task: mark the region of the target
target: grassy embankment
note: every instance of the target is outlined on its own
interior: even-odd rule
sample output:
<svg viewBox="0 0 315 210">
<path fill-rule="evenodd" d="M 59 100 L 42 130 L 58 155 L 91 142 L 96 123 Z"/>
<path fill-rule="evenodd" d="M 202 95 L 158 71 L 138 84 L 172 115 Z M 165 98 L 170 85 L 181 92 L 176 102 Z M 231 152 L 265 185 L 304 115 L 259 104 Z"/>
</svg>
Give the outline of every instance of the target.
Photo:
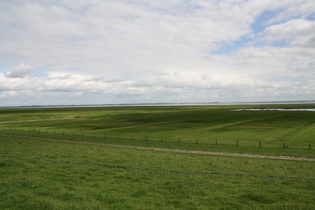
<svg viewBox="0 0 315 210">
<path fill-rule="evenodd" d="M 202 155 L 140 150 L 61 142 L 45 141 L 38 139 L 23 138 L 8 136 L 1 136 L 0 141 L 0 194 L 1 200 L 0 209 L 154 209 L 258 209 L 312 209 L 315 205 L 315 191 L 314 162 L 301 161 L 258 159 Z"/>
</svg>

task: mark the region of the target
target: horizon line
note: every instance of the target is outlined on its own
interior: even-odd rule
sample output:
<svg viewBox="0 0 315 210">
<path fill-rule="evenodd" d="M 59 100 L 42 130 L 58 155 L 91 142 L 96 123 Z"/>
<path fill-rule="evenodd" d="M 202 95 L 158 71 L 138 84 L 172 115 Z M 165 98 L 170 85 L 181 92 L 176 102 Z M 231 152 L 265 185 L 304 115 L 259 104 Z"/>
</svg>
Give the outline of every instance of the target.
<svg viewBox="0 0 315 210">
<path fill-rule="evenodd" d="M 204 105 L 204 106 L 209 105 L 248 105 L 253 104 L 257 105 L 262 104 L 306 104 L 310 103 L 311 104 L 315 103 L 315 100 L 295 100 L 289 101 L 285 100 L 287 101 L 258 101 L 236 102 L 177 102 L 179 103 L 171 102 L 168 103 L 164 102 L 165 103 L 160 102 L 152 103 L 148 102 L 146 103 L 120 103 L 114 104 L 116 103 L 102 104 L 73 104 L 65 105 L 67 104 L 51 105 L 11 105 L 1 106 L 0 104 L 0 108 L 35 108 L 62 107 L 107 107 L 118 106 L 116 107 L 123 106 L 157 106 L 155 105 L 162 106 L 175 106 Z"/>
</svg>

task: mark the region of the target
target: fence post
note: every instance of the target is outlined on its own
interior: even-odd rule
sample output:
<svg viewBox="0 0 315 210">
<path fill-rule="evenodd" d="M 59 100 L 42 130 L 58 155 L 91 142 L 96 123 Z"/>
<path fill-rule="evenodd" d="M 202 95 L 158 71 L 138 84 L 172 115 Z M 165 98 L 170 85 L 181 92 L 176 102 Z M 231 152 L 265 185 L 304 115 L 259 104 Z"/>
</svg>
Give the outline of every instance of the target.
<svg viewBox="0 0 315 210">
<path fill-rule="evenodd" d="M 178 136 L 178 143 L 180 143 L 180 140 Z"/>
<path fill-rule="evenodd" d="M 239 146 L 239 143 L 237 139 L 236 146 Z"/>
<path fill-rule="evenodd" d="M 285 143 L 283 141 L 283 148 L 285 148 Z"/>
<path fill-rule="evenodd" d="M 215 145 L 219 144 L 218 143 L 216 139 Z"/>
<path fill-rule="evenodd" d="M 198 144 L 198 139 L 196 137 L 196 144 Z"/>
</svg>

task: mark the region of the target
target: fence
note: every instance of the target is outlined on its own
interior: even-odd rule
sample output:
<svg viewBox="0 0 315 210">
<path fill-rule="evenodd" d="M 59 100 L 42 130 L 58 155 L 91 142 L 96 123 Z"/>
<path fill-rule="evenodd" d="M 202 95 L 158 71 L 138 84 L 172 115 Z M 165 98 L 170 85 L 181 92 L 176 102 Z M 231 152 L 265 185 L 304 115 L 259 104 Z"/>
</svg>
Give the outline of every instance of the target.
<svg viewBox="0 0 315 210">
<path fill-rule="evenodd" d="M 147 136 L 142 137 L 130 135 L 128 137 L 117 134 L 102 134 L 90 132 L 83 132 L 85 131 L 77 132 L 67 132 L 63 130 L 57 130 L 39 129 L 31 128 L 27 129 L 21 128 L 10 128 L 2 127 L 2 131 L 20 131 L 36 133 L 41 133 L 52 134 L 75 137 L 76 136 L 87 137 L 111 139 L 122 140 L 147 141 L 172 142 L 192 144 L 205 144 L 235 146 L 253 146 L 261 148 L 263 147 L 267 148 L 268 147 L 276 148 L 275 147 L 287 149 L 289 148 L 300 149 L 312 149 L 312 145 L 310 142 L 305 144 L 301 147 L 291 146 L 287 145 L 284 141 L 281 145 L 272 145 L 262 144 L 263 141 L 258 141 L 253 144 L 245 143 L 247 144 L 241 144 L 245 142 L 238 140 L 234 140 L 204 139 L 200 139 L 196 138 L 192 139 L 186 139 L 178 137 L 173 139 L 160 138 L 158 139 L 150 138 Z"/>
</svg>

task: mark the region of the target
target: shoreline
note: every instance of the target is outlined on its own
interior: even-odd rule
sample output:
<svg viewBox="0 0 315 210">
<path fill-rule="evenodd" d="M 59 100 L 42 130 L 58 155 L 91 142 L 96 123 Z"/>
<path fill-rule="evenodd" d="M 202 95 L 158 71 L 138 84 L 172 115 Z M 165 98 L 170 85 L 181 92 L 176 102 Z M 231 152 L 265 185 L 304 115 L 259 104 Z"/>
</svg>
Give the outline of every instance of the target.
<svg viewBox="0 0 315 210">
<path fill-rule="evenodd" d="M 129 107 L 162 106 L 215 106 L 236 105 L 275 105 L 280 104 L 278 105 L 293 104 L 315 104 L 315 100 L 310 100 L 308 101 L 268 101 L 246 102 L 194 102 L 172 103 L 133 103 L 111 104 L 87 104 L 59 105 L 28 105 L 6 106 L 0 106 L 0 108 L 59 108 L 80 107 Z"/>
</svg>

